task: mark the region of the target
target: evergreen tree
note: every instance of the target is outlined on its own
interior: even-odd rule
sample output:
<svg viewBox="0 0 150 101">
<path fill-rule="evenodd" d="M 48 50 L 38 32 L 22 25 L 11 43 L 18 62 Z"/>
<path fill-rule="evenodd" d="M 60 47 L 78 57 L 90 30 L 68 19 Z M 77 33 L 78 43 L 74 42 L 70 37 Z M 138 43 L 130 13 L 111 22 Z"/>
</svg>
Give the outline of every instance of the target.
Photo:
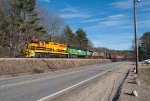
<svg viewBox="0 0 150 101">
<path fill-rule="evenodd" d="M 78 47 L 81 49 L 88 49 L 89 44 L 89 40 L 88 39 L 85 31 L 82 31 L 84 30 L 80 28 L 76 31 L 76 35 L 75 33 L 76 37 L 75 35 L 77 41 L 78 43 Z"/>
<path fill-rule="evenodd" d="M 44 29 L 40 26 L 39 26 L 37 22 L 41 19 L 38 18 L 38 15 L 35 10 L 35 4 L 36 0 L 14 0 L 14 3 L 12 5 L 13 17 L 14 17 L 13 21 L 14 25 L 18 26 L 20 33 L 33 34 L 33 33 L 42 32 L 44 33 L 45 31 L 42 30 Z"/>
<path fill-rule="evenodd" d="M 150 58 L 150 32 L 145 32 L 141 38 L 140 39 L 140 43 L 139 47 L 140 57 L 141 60 L 144 59 Z"/>
<path fill-rule="evenodd" d="M 64 29 L 62 36 L 63 43 L 67 44 L 69 46 L 73 47 L 74 35 L 70 27 L 67 25 Z"/>
<path fill-rule="evenodd" d="M 47 32 L 42 29 L 44 28 L 40 26 L 38 22 L 39 22 L 40 18 L 39 20 L 38 15 L 35 10 L 35 6 L 36 0 L 1 0 L 0 3 L 2 2 L 4 4 L 5 2 L 5 6 L 3 7 L 1 6 L 2 9 L 0 9 L 0 36 L 1 40 L 0 43 L 0 47 L 3 47 L 7 53 L 8 55 L 10 52 L 10 56 L 12 57 L 19 56 L 21 51 L 24 50 L 26 45 L 25 45 L 28 41 L 37 37 L 39 37 L 40 34 L 36 34 L 39 33 L 43 33 Z M 6 6 L 8 7 L 5 7 Z"/>
<path fill-rule="evenodd" d="M 12 35 L 10 33 L 10 26 L 11 28 L 9 21 L 10 21 L 9 16 L 10 11 L 9 13 L 10 8 L 9 3 L 11 1 L 7 0 L 0 0 L 0 49 L 1 47 L 0 53 L 3 53 L 1 54 L 0 55 L 2 57 L 6 57 L 10 55 L 9 52 L 10 54 L 11 48 L 10 49 L 11 45 L 10 43 L 12 42 L 11 37 Z"/>
<path fill-rule="evenodd" d="M 38 17 L 37 19 L 37 13 L 35 11 L 35 0 L 12 0 L 10 4 L 10 9 L 11 7 L 10 11 L 9 26 L 10 30 L 9 28 L 11 34 L 11 38 L 12 42 L 10 43 L 12 47 L 11 48 L 11 53 L 13 57 L 16 56 L 18 56 L 21 51 L 21 50 L 25 48 L 25 43 L 26 43 L 34 36 L 33 34 L 40 29 L 42 29 L 37 26 L 38 25 L 37 22 L 39 19 Z"/>
</svg>

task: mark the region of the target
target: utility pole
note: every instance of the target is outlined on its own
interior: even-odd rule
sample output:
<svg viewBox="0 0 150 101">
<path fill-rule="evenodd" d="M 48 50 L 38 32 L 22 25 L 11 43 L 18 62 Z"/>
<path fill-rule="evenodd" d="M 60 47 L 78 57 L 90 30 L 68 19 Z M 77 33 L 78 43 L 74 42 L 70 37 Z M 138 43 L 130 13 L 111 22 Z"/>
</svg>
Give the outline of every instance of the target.
<svg viewBox="0 0 150 101">
<path fill-rule="evenodd" d="M 136 9 L 137 2 L 140 2 L 140 0 L 134 0 L 134 25 L 135 39 L 135 47 L 136 61 L 136 72 L 138 75 L 138 63 L 139 59 L 138 48 L 138 41 L 137 28 L 137 22 Z"/>
</svg>

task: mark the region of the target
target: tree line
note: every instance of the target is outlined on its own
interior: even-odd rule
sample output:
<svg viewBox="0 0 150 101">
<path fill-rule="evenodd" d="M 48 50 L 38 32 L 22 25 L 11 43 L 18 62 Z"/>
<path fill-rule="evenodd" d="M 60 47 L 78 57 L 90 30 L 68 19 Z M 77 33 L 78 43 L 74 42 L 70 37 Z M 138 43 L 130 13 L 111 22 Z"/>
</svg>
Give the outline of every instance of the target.
<svg viewBox="0 0 150 101">
<path fill-rule="evenodd" d="M 0 0 L 0 51 L 0 57 L 22 57 L 23 50 L 25 50 L 27 43 L 31 41 L 32 40 L 37 39 L 47 41 L 51 41 L 59 43 L 67 44 L 69 47 L 79 49 L 89 50 L 93 50 L 99 52 L 121 54 L 131 54 L 131 51 L 116 51 L 101 47 L 94 47 L 92 43 L 87 36 L 87 33 L 82 28 L 78 28 L 75 32 L 73 32 L 69 25 L 66 24 L 62 18 L 55 14 L 50 12 L 51 11 L 47 11 L 39 5 L 37 5 L 36 0 Z M 140 44 L 140 49 L 142 49 L 143 54 L 144 54 L 145 48 L 144 44 Z M 147 50 L 147 55 L 149 55 L 148 50 L 149 52 L 149 49 L 145 49 Z M 144 59 L 146 55 L 142 55 Z M 147 47 L 150 44 L 146 43 Z M 144 40 L 143 43 L 145 42 Z"/>
<path fill-rule="evenodd" d="M 139 59 L 141 60 L 150 59 L 150 32 L 146 32 L 140 37 L 139 41 L 140 39 L 139 44 Z"/>
<path fill-rule="evenodd" d="M 26 44 L 30 41 L 34 39 L 36 39 L 48 41 L 52 41 L 66 44 L 70 47 L 84 49 L 90 49 L 92 48 L 92 44 L 88 38 L 86 32 L 81 28 L 79 28 L 74 34 L 72 31 L 70 27 L 64 23 L 63 19 L 56 15 L 52 13 L 44 12 L 42 8 L 37 5 L 36 4 L 36 0 L 0 0 L 0 50 L 0 57 L 21 57 L 22 55 L 23 50 L 26 48 Z"/>
<path fill-rule="evenodd" d="M 61 36 L 61 43 L 67 44 L 69 47 L 80 49 L 88 49 L 88 50 L 93 48 L 92 42 L 87 38 L 87 34 L 86 33 L 83 29 L 79 28 L 74 34 L 71 29 L 68 25 L 64 28 L 64 30 Z"/>
</svg>

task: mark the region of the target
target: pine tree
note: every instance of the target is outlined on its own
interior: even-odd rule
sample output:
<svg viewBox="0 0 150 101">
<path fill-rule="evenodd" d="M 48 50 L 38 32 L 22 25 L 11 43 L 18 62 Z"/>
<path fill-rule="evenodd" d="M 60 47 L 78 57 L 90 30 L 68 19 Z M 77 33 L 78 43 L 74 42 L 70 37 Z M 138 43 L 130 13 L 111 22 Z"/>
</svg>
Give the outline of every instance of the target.
<svg viewBox="0 0 150 101">
<path fill-rule="evenodd" d="M 87 49 L 88 47 L 89 41 L 87 37 L 86 32 L 82 29 L 80 28 L 77 30 L 75 36 L 76 34 L 76 39 L 78 43 L 78 47 L 81 49 Z"/>
<path fill-rule="evenodd" d="M 150 32 L 145 32 L 141 38 L 140 39 L 141 42 L 139 47 L 140 57 L 140 58 L 143 57 L 141 58 L 146 59 L 150 58 Z"/>
<path fill-rule="evenodd" d="M 1 49 L 0 52 L 1 53 L 5 54 L 6 52 L 7 56 L 12 57 L 19 56 L 22 50 L 24 50 L 26 46 L 25 44 L 32 39 L 37 38 L 35 37 L 40 37 L 43 35 L 40 33 L 46 33 L 46 32 L 41 25 L 40 27 L 39 21 L 42 19 L 38 18 L 38 15 L 35 9 L 36 1 L 37 0 L 0 0 L 0 38 L 1 38 L 0 43 L 0 47 L 3 49 L 3 53 Z"/>
<path fill-rule="evenodd" d="M 14 24 L 18 26 L 19 28 L 20 33 L 32 34 L 38 32 L 42 32 L 44 33 L 43 29 L 40 25 L 39 27 L 37 23 L 40 19 L 37 17 L 38 15 L 35 10 L 35 4 L 36 0 L 13 0 L 15 1 L 12 5 L 12 7 L 14 15 L 13 14 L 14 19 L 12 20 L 14 20 Z"/>
<path fill-rule="evenodd" d="M 73 47 L 74 34 L 73 33 L 70 27 L 67 25 L 64 29 L 62 36 L 63 42 L 64 43 L 68 45 L 69 46 Z"/>
<path fill-rule="evenodd" d="M 10 16 L 11 14 L 10 22 L 8 23 L 12 24 L 9 26 L 11 26 L 11 30 L 14 30 L 12 35 L 12 41 L 13 39 L 12 46 L 12 52 L 13 56 L 19 55 L 18 54 L 18 52 L 20 52 L 25 49 L 25 44 L 26 44 L 32 39 L 34 39 L 38 37 L 40 33 L 45 33 L 45 30 L 44 32 L 43 27 L 39 26 L 38 21 L 41 19 L 37 17 L 39 16 L 38 15 L 35 10 L 35 6 L 36 0 L 13 0 L 11 3 L 11 12 Z"/>
<path fill-rule="evenodd" d="M 10 53 L 9 55 L 11 48 L 10 50 L 11 44 L 10 45 L 11 42 L 12 41 L 10 35 L 11 37 L 10 32 L 10 26 L 11 28 L 9 21 L 9 8 L 10 10 L 9 2 L 11 1 L 7 0 L 0 0 L 0 50 L 1 48 L 0 53 L 1 53 L 0 56 L 2 57 L 6 57 L 10 55 Z"/>
</svg>

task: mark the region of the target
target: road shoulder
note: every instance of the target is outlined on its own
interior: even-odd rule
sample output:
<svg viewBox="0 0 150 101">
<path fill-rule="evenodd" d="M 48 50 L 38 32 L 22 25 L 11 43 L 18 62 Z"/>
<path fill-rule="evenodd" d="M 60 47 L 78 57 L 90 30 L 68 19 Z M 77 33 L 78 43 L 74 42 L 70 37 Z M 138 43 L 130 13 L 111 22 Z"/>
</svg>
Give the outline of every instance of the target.
<svg viewBox="0 0 150 101">
<path fill-rule="evenodd" d="M 119 98 L 119 101 L 149 101 L 150 97 L 150 91 L 149 93 L 150 85 L 150 67 L 148 66 L 140 66 L 139 71 L 139 76 L 138 78 L 139 84 L 136 84 L 134 80 L 135 80 L 135 76 L 136 78 L 134 71 L 133 73 L 133 69 L 131 70 L 122 87 L 121 94 Z M 136 91 L 138 95 L 137 98 L 133 93 L 133 91 Z"/>
<path fill-rule="evenodd" d="M 62 95 L 52 100 L 49 101 L 103 101 L 108 100 L 106 101 L 110 100 L 111 101 L 114 97 L 114 96 L 117 92 L 120 85 L 124 79 L 127 74 L 129 70 L 130 68 L 131 70 L 131 65 L 129 64 L 126 65 L 122 64 L 124 65 L 119 65 L 118 68 L 112 70 L 93 80 L 92 81 L 81 86 Z"/>
</svg>

